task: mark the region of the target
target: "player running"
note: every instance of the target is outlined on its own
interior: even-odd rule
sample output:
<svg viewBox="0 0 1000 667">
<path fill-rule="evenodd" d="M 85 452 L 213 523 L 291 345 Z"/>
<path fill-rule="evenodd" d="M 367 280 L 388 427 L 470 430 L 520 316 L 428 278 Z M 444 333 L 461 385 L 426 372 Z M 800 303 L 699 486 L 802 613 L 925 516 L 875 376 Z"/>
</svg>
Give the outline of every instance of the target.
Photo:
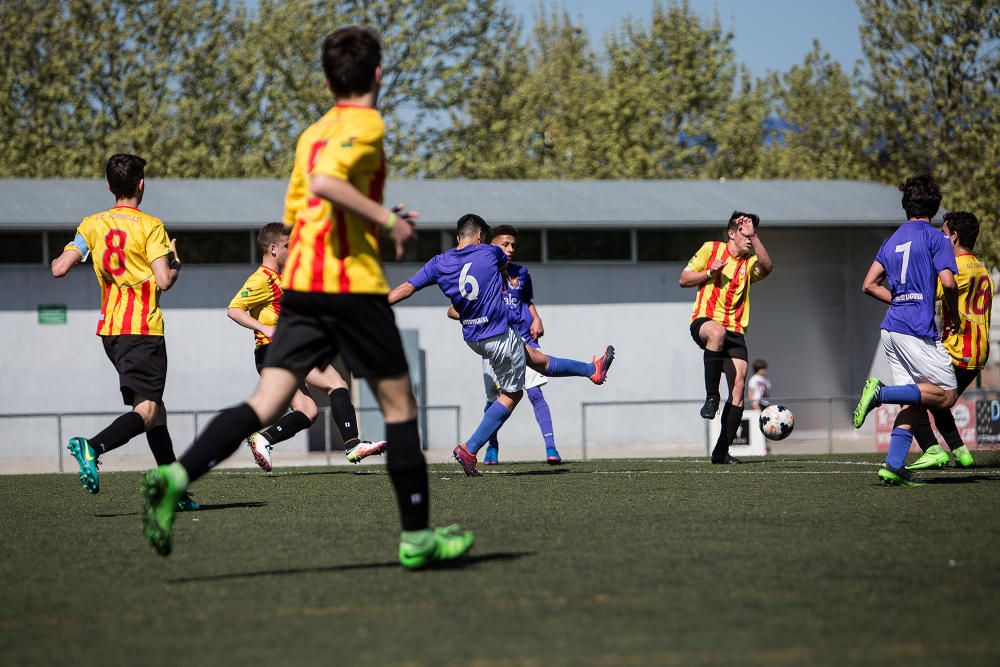
<svg viewBox="0 0 1000 667">
<path fill-rule="evenodd" d="M 605 353 L 591 363 L 548 356 L 539 349 L 528 347 L 510 325 L 510 311 L 502 297 L 504 280 L 502 272 L 508 264 L 507 255 L 499 246 L 482 244 L 482 239 L 490 230 L 483 218 L 474 214 L 465 214 L 456 223 L 457 247 L 434 257 L 406 282 L 393 289 L 389 296 L 389 304 L 396 304 L 431 284 L 437 284 L 456 310 L 463 326 L 463 335 L 467 345 L 490 363 L 500 391 L 498 398 L 486 411 L 479 426 L 468 440 L 455 447 L 453 454 L 467 476 L 483 476 L 477 468 L 477 453 L 500 428 L 509 417 L 523 395 L 526 364 L 538 372 L 551 377 L 587 377 L 596 384 L 603 384 L 614 357 L 614 347 L 607 346 Z"/>
<path fill-rule="evenodd" d="M 885 403 L 905 405 L 896 417 L 885 462 L 877 473 L 886 484 L 908 487 L 923 486 L 903 465 L 913 437 L 912 428 L 927 416 L 924 408 L 948 411 L 957 399 L 957 380 L 948 354 L 941 342 L 934 320 L 934 307 L 938 281 L 941 288 L 946 339 L 961 328 L 955 275 L 958 271 L 953 247 L 948 238 L 930 224 L 940 205 L 941 191 L 930 174 L 908 178 L 900 187 L 907 220 L 881 246 L 864 280 L 862 289 L 867 294 L 890 305 L 881 325 L 881 342 L 891 370 L 893 385 L 885 386 L 875 377 L 867 379 L 853 416 L 853 427 L 860 428 L 870 410 Z"/>
<path fill-rule="evenodd" d="M 956 395 L 960 396 L 973 382 L 985 366 L 989 355 L 989 334 L 994 287 L 989 272 L 973 252 L 979 232 L 979 222 L 974 213 L 955 211 L 944 214 L 943 232 L 950 240 L 955 253 L 958 272 L 955 277 L 958 294 L 958 307 L 961 325 L 942 342 L 950 356 L 957 383 Z M 914 438 L 925 453 L 905 469 L 912 470 L 942 467 L 948 463 L 949 455 L 937 442 L 928 420 L 924 417 L 912 427 Z M 931 409 L 935 425 L 952 453 L 957 466 L 967 468 L 974 464 L 973 456 L 963 442 L 951 411 L 946 409 Z M 938 284 L 938 298 L 943 297 L 943 289 Z"/>
<path fill-rule="evenodd" d="M 163 401 L 167 364 L 163 319 L 159 306 L 159 292 L 169 290 L 176 280 L 181 266 L 174 241 L 169 240 L 162 221 L 139 210 L 144 192 L 144 160 L 136 155 L 115 154 L 108 161 L 106 167 L 108 186 L 115 198 L 115 207 L 84 218 L 78 228 L 75 238 L 51 264 L 53 277 L 62 277 L 93 253 L 93 267 L 102 293 L 102 308 L 97 330 L 107 356 L 117 370 L 123 402 L 133 410 L 120 416 L 92 438 L 72 437 L 67 447 L 79 465 L 81 482 L 89 493 L 96 494 L 100 491 L 99 458 L 145 431 L 150 449 L 158 465 L 168 465 L 176 460 L 167 426 L 167 416 Z M 194 510 L 200 507 L 185 493 L 174 498 L 177 510 Z"/>
<path fill-rule="evenodd" d="M 545 334 L 542 321 L 533 302 L 534 295 L 531 275 L 526 267 L 508 261 L 505 274 L 506 284 L 503 293 L 504 302 L 510 310 L 510 324 L 520 336 L 526 345 L 535 349 L 541 348 L 537 340 Z M 530 401 L 546 447 L 546 463 L 557 464 L 562 461 L 555 444 L 551 412 L 541 388 L 547 383 L 547 378 L 528 366 L 525 377 L 525 390 Z M 518 231 L 513 225 L 501 225 L 492 229 L 491 244 L 502 249 L 508 260 L 512 259 L 517 249 Z M 499 395 L 499 386 L 489 361 L 483 359 L 483 378 L 487 399 L 486 408 L 487 412 Z M 483 465 L 494 465 L 498 463 L 498 439 L 495 433 L 486 448 Z M 458 320 L 457 312 L 452 305 L 449 309 L 449 316 Z"/>
<path fill-rule="evenodd" d="M 748 362 L 745 334 L 749 324 L 750 285 L 769 276 L 774 266 L 757 232 L 759 218 L 756 214 L 733 211 L 727 225 L 727 241 L 710 241 L 703 244 L 682 271 L 679 280 L 680 287 L 698 287 L 698 293 L 692 310 L 690 332 L 695 342 L 703 351 L 706 399 L 699 415 L 705 419 L 714 419 L 720 403 L 719 385 L 724 371 L 729 388 L 729 397 L 722 410 L 720 434 L 711 456 L 712 464 L 737 464 L 742 462 L 729 454 L 729 449 L 740 427 L 744 409 L 744 391 Z"/>
<path fill-rule="evenodd" d="M 332 32 L 322 43 L 322 64 L 328 86 L 336 98 L 336 105 L 300 135 L 286 199 L 285 222 L 294 224 L 282 278 L 281 314 L 255 393 L 245 402 L 227 409 L 210 422 L 179 462 L 148 471 L 144 478 L 144 529 L 147 540 L 161 556 L 171 553 L 174 522 L 173 500 L 190 484 L 234 452 L 245 437 L 282 415 L 309 370 L 341 353 L 355 377 L 367 378 L 384 416 L 387 445 L 386 467 L 395 490 L 402 523 L 399 558 L 405 568 L 416 568 L 461 557 L 473 546 L 473 535 L 456 527 L 429 528 L 429 494 L 426 463 L 420 447 L 416 405 L 401 340 L 386 298 L 389 288 L 381 265 L 377 232 L 383 233 L 394 244 L 398 260 L 415 234 L 412 221 L 418 214 L 397 207 L 390 211 L 381 205 L 387 166 L 383 149 L 384 123 L 375 107 L 382 77 L 381 48 L 377 34 L 369 28 L 349 27 Z"/>
<path fill-rule="evenodd" d="M 289 230 L 281 223 L 275 222 L 266 225 L 259 230 L 257 239 L 262 255 L 262 264 L 247 280 L 231 301 L 227 311 L 228 316 L 238 324 L 253 331 L 256 344 L 254 354 L 257 371 L 261 372 L 268 347 L 271 342 L 279 316 L 281 295 L 280 276 L 288 255 Z M 386 441 L 374 442 L 360 440 L 355 409 L 351 401 L 347 383 L 330 362 L 309 371 L 304 382 L 323 391 L 329 398 L 332 418 L 341 435 L 348 461 L 356 464 L 368 456 L 384 453 Z M 276 423 L 267 429 L 250 435 L 247 442 L 256 463 L 265 473 L 272 470 L 271 450 L 274 445 L 289 439 L 315 422 L 319 410 L 304 384 L 296 390 L 291 402 L 291 411 L 282 416 Z"/>
</svg>

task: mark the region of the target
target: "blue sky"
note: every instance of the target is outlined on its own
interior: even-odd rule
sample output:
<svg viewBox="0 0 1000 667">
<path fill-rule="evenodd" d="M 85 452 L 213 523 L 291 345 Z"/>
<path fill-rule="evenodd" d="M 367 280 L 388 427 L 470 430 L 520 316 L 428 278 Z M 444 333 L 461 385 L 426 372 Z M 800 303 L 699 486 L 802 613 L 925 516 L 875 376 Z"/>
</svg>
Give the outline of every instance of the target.
<svg viewBox="0 0 1000 667">
<path fill-rule="evenodd" d="M 746 64 L 755 76 L 762 76 L 769 70 L 780 71 L 800 62 L 811 47 L 813 39 L 819 39 L 823 47 L 849 72 L 853 70 L 854 62 L 862 57 L 859 34 L 860 13 L 854 0 L 689 0 L 693 10 L 710 18 L 717 12 L 724 28 L 731 28 L 735 34 L 734 47 L 738 59 Z M 655 0 L 556 0 L 559 6 L 565 6 L 573 17 L 581 17 L 595 47 L 601 49 L 605 33 L 616 28 L 627 14 L 647 22 Z M 516 13 L 524 19 L 525 29 L 530 28 L 539 6 L 539 0 L 507 0 Z M 548 7 L 552 0 L 543 0 Z"/>
</svg>

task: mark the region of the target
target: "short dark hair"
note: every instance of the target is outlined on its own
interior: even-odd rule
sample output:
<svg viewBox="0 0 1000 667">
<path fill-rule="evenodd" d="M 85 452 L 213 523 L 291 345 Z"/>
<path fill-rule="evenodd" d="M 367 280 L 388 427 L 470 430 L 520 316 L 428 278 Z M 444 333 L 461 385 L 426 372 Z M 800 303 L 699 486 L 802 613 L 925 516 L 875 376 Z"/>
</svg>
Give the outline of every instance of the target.
<svg viewBox="0 0 1000 667">
<path fill-rule="evenodd" d="M 271 244 L 276 244 L 280 242 L 281 238 L 290 234 L 290 229 L 280 222 L 272 222 L 265 225 L 258 231 L 257 238 L 257 243 L 262 254 L 266 254 Z"/>
<path fill-rule="evenodd" d="M 140 157 L 130 154 L 115 154 L 109 158 L 106 167 L 106 176 L 111 192 L 119 199 L 131 198 L 137 194 L 139 181 L 144 178 L 144 168 L 147 162 Z"/>
<path fill-rule="evenodd" d="M 938 212 L 942 197 L 940 188 L 931 174 L 921 174 L 909 178 L 897 188 L 903 193 L 901 202 L 908 219 L 923 218 L 932 219 Z"/>
<path fill-rule="evenodd" d="M 959 245 L 970 250 L 974 250 L 980 228 L 980 224 L 977 218 L 973 213 L 964 211 L 950 211 L 943 216 L 944 223 L 947 224 L 949 231 L 957 234 Z"/>
<path fill-rule="evenodd" d="M 740 211 L 733 211 L 728 222 L 727 231 L 734 230 L 738 228 L 737 220 L 742 217 L 746 217 L 751 220 L 755 229 L 759 226 L 759 219 L 758 215 L 751 213 L 747 213 Z"/>
<path fill-rule="evenodd" d="M 755 359 L 752 366 L 753 373 L 755 373 L 762 369 L 767 369 L 768 365 L 765 359 Z"/>
<path fill-rule="evenodd" d="M 458 237 L 469 237 L 474 236 L 477 231 L 481 232 L 484 239 L 489 235 L 490 228 L 483 218 L 476 214 L 468 213 L 460 217 L 456 224 L 456 233 Z"/>
<path fill-rule="evenodd" d="M 376 70 L 381 65 L 381 47 L 378 33 L 371 28 L 351 26 L 339 29 L 328 35 L 324 40 L 322 48 L 322 64 L 325 75 L 335 96 L 339 98 L 368 93 L 372 88 Z"/>
<path fill-rule="evenodd" d="M 516 240 L 518 236 L 518 230 L 512 225 L 504 224 L 490 229 L 490 240 L 500 236 L 511 236 Z"/>
</svg>

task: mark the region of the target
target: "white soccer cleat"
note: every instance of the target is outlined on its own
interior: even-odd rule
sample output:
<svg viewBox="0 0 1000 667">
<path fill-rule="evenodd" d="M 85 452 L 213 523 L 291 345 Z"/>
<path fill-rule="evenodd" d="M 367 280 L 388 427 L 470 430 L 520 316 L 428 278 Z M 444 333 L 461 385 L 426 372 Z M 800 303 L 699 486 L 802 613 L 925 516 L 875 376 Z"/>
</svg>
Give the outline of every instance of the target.
<svg viewBox="0 0 1000 667">
<path fill-rule="evenodd" d="M 368 456 L 380 454 L 384 453 L 387 445 L 386 441 L 373 442 L 367 441 L 361 441 L 356 446 L 345 452 L 348 461 L 356 464 Z"/>
<path fill-rule="evenodd" d="M 270 451 L 272 446 L 258 431 L 249 436 L 246 440 L 256 463 L 264 472 L 271 472 L 272 468 L 272 464 Z"/>
</svg>

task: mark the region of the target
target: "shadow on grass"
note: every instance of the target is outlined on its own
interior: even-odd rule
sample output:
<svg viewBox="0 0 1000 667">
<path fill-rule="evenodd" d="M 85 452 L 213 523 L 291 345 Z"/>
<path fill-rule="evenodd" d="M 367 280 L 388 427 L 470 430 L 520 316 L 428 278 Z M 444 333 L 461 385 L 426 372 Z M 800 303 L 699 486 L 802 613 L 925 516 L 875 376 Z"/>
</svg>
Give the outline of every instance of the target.
<svg viewBox="0 0 1000 667">
<path fill-rule="evenodd" d="M 277 569 L 185 577 L 168 579 L 166 583 L 177 584 L 233 580 L 266 577 L 368 570 L 389 569 L 397 569 L 401 567 L 397 560 L 368 563 L 358 563 L 324 566 Z M 482 563 L 494 561 L 510 561 L 532 556 L 538 552 L 492 552 L 483 554 L 473 554 L 459 560 L 434 565 L 424 571 L 443 570 L 457 570 L 476 566 Z"/>
<path fill-rule="evenodd" d="M 257 508 L 266 506 L 267 502 L 257 501 L 246 501 L 244 502 L 205 504 L 200 504 L 200 509 L 192 512 L 178 512 L 178 514 L 195 514 L 198 512 L 216 510 L 233 509 Z M 101 518 L 108 518 L 128 516 L 141 516 L 143 511 L 131 511 L 133 512 L 109 513 L 95 513 L 94 517 Z"/>
<path fill-rule="evenodd" d="M 968 475 L 948 474 L 950 475 L 935 477 L 925 477 L 920 479 L 928 484 L 940 485 L 938 484 L 964 484 L 982 482 L 993 482 L 1000 481 L 1000 476 L 996 475 Z"/>
</svg>

